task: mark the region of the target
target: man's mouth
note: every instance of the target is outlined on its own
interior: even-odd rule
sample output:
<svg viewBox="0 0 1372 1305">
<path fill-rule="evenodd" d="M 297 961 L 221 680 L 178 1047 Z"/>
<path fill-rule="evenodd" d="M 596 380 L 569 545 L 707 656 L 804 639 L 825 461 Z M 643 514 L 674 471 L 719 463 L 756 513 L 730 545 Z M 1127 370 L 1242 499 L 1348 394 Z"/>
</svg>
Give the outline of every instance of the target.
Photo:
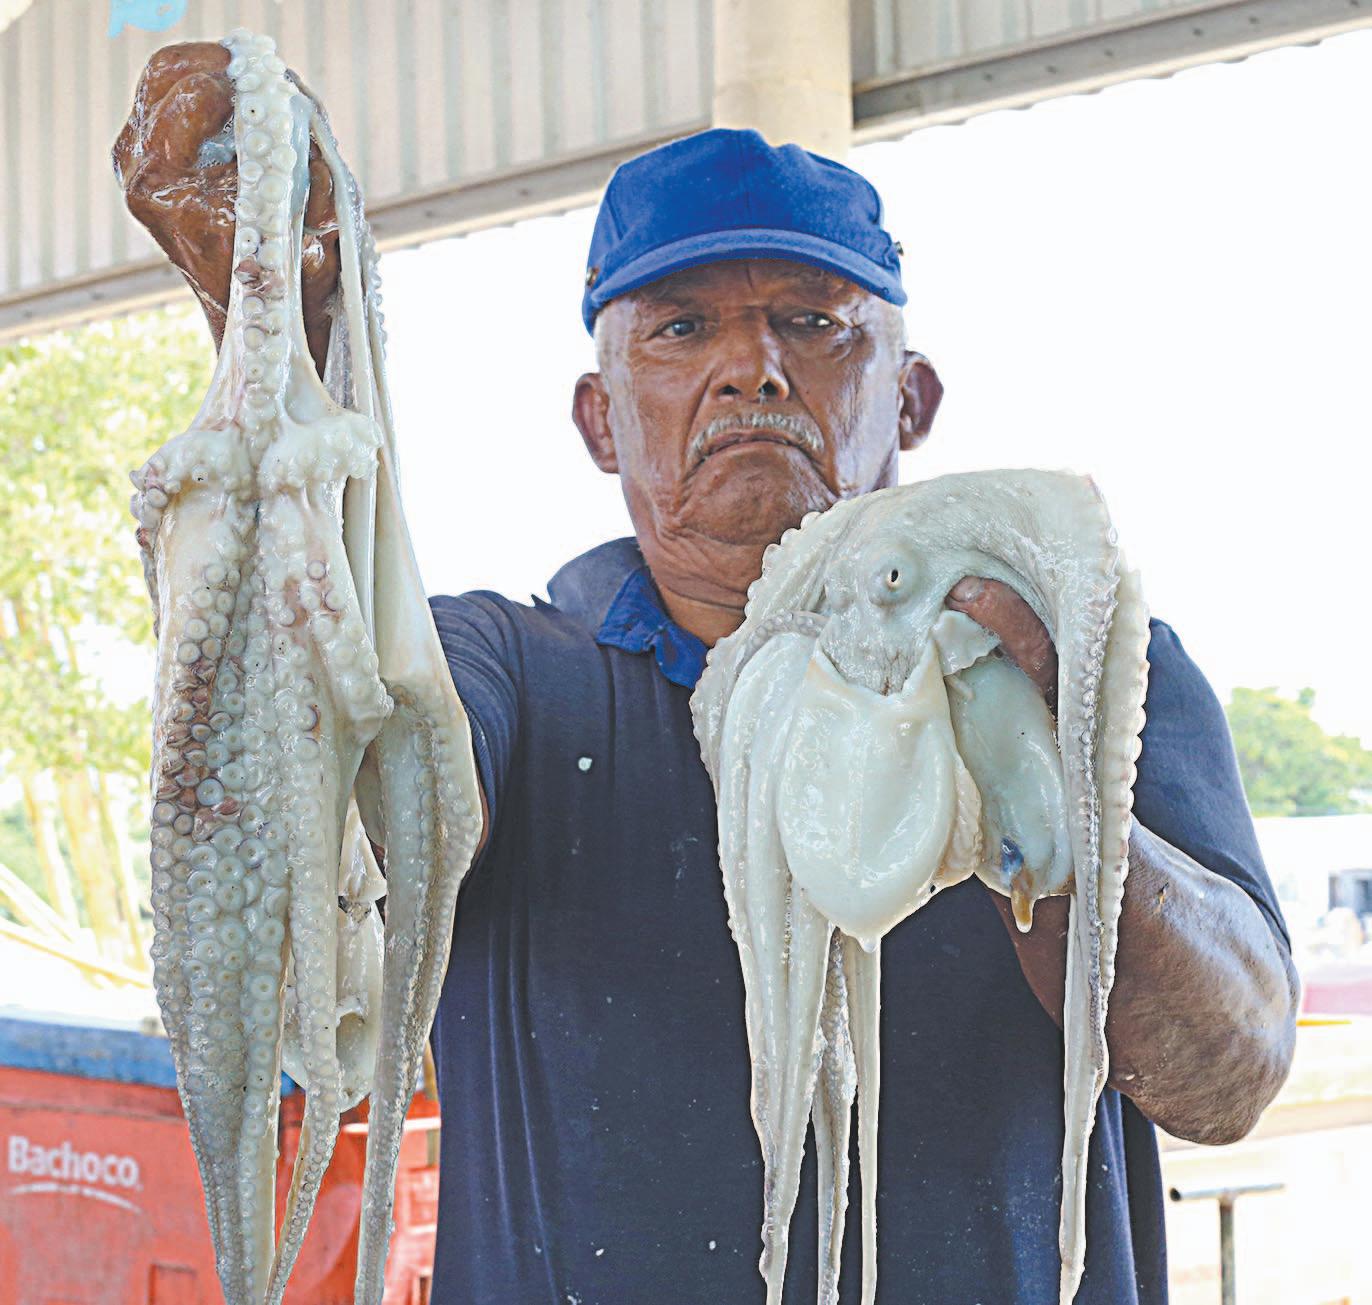
<svg viewBox="0 0 1372 1305">
<path fill-rule="evenodd" d="M 800 447 L 795 441 L 774 433 L 766 433 L 753 430 L 729 432 L 712 441 L 705 449 L 701 460 L 729 448 L 752 444 L 771 444 L 794 448 Z"/>
<path fill-rule="evenodd" d="M 821 453 L 823 442 L 817 426 L 810 419 L 790 414 L 759 412 L 740 420 L 736 418 L 717 418 L 694 436 L 688 450 L 688 462 L 693 470 L 713 454 L 729 448 L 762 443 L 794 448 L 812 458 Z"/>
</svg>

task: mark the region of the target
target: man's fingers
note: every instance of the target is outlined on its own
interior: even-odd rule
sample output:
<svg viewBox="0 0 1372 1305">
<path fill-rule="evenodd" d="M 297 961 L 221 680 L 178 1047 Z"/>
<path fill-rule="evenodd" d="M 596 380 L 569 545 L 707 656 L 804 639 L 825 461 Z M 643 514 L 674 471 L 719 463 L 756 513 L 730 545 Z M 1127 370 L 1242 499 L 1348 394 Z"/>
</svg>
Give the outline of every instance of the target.
<svg viewBox="0 0 1372 1305">
<path fill-rule="evenodd" d="M 309 188 L 304 217 L 305 227 L 318 234 L 337 233 L 337 219 L 334 198 L 332 175 L 322 157 L 312 156 L 309 163 Z"/>
<path fill-rule="evenodd" d="M 1048 631 L 1030 606 L 1010 587 L 995 580 L 966 576 L 954 586 L 946 600 L 948 606 L 969 616 L 999 638 L 1004 652 L 1031 680 L 1051 703 L 1057 684 L 1057 656 Z"/>
<path fill-rule="evenodd" d="M 322 375 L 326 358 L 331 319 L 328 309 L 339 280 L 340 264 L 338 241 L 338 223 L 332 177 L 326 164 L 312 144 L 309 166 L 310 185 L 304 216 L 305 236 L 302 249 L 301 268 L 302 305 L 308 343 L 318 371 Z"/>
<path fill-rule="evenodd" d="M 313 158 L 309 164 L 309 186 L 304 217 L 305 234 L 302 252 L 302 294 L 307 324 L 320 315 L 319 311 L 332 294 L 339 277 L 338 224 L 335 208 L 332 176 L 322 158 Z"/>
<path fill-rule="evenodd" d="M 151 56 L 139 84 L 137 95 L 148 106 L 156 104 L 184 77 L 198 73 L 224 73 L 230 60 L 229 50 L 217 42 L 187 42 L 162 47 Z"/>
<path fill-rule="evenodd" d="M 225 70 L 229 61 L 229 51 L 216 42 L 193 42 L 164 47 L 152 55 L 140 78 L 129 117 L 119 135 L 112 152 L 117 175 L 123 183 L 130 177 L 147 149 L 149 128 L 154 110 L 179 82 L 192 75 L 220 77 L 224 88 L 229 87 Z M 213 129 L 218 130 L 225 119 L 221 118 Z"/>
<path fill-rule="evenodd" d="M 221 339 L 233 265 L 237 160 L 220 152 L 207 158 L 203 147 L 233 121 L 234 87 L 227 73 L 230 51 L 215 42 L 193 42 L 164 47 L 151 57 L 140 79 L 129 118 L 114 145 L 113 160 L 129 209 L 187 278 L 204 307 L 217 343 Z M 322 368 L 331 322 L 328 309 L 339 279 L 338 227 L 334 189 L 329 171 L 315 147 L 311 152 L 301 271 L 302 297 L 308 342 L 316 364 Z M 253 275 L 250 267 L 240 268 L 239 275 Z"/>
<path fill-rule="evenodd" d="M 229 120 L 233 111 L 233 91 L 227 77 L 219 73 L 195 72 L 184 77 L 156 103 L 147 121 L 143 144 L 144 154 L 157 160 L 169 171 L 188 172 L 197 168 L 203 143 L 218 134 Z"/>
<path fill-rule="evenodd" d="M 196 42 L 168 46 L 154 53 L 141 76 L 130 115 L 114 146 L 113 157 L 129 211 L 148 231 L 190 282 L 205 309 L 217 342 L 220 338 L 228 292 L 237 172 L 234 163 L 201 164 L 203 143 L 219 134 L 233 115 L 233 89 L 227 74 L 229 51 L 215 42 Z"/>
</svg>

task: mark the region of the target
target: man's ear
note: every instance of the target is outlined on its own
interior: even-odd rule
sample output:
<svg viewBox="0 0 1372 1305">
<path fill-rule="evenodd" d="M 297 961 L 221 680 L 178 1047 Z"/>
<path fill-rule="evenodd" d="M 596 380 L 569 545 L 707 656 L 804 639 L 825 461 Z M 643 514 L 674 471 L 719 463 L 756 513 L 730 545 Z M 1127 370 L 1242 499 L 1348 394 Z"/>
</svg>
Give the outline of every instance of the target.
<svg viewBox="0 0 1372 1305">
<path fill-rule="evenodd" d="M 900 386 L 899 437 L 901 451 L 908 451 L 918 447 L 928 435 L 943 395 L 943 387 L 931 363 L 921 354 L 907 351 L 901 373 Z"/>
<path fill-rule="evenodd" d="M 607 388 L 602 374 L 594 372 L 582 375 L 576 382 L 572 407 L 572 417 L 595 464 L 603 473 L 618 474 L 618 462 L 608 418 L 610 402 Z"/>
</svg>

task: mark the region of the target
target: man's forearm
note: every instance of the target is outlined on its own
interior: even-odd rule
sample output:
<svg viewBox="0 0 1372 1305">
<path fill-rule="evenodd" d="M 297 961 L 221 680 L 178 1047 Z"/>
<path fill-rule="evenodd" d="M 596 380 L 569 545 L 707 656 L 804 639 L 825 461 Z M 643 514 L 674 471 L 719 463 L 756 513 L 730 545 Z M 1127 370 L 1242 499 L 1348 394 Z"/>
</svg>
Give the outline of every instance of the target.
<svg viewBox="0 0 1372 1305">
<path fill-rule="evenodd" d="M 1178 1137 L 1214 1145 L 1235 1140 L 1249 1131 L 1286 1078 L 1294 1048 L 1298 982 L 1288 956 L 1252 899 L 1241 888 L 1209 871 L 1135 822 L 1132 830 L 1114 987 L 1110 997 L 1107 1033 L 1111 1062 L 1110 1084 L 1132 1098 L 1148 1117 Z M 1025 978 L 1050 1016 L 1061 1026 L 1066 965 L 1067 898 L 1049 898 L 1036 905 L 1033 930 L 1025 936 L 1016 931 L 1007 900 L 993 894 L 1012 937 Z"/>
</svg>

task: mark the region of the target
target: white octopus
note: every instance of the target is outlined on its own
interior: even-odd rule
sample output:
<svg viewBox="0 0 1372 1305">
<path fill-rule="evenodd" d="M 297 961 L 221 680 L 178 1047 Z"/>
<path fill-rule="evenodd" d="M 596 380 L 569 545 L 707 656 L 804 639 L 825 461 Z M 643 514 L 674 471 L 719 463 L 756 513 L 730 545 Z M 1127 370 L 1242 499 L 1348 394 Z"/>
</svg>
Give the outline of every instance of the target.
<svg viewBox="0 0 1372 1305">
<path fill-rule="evenodd" d="M 716 790 L 724 888 L 745 982 L 753 1117 L 765 1164 L 762 1271 L 771 1305 L 780 1305 L 807 1123 L 812 1115 L 820 1165 L 820 1305 L 835 1305 L 847 1195 L 850 1113 L 856 1098 L 863 1195 L 863 1305 L 876 1301 L 876 1145 L 879 1080 L 880 939 L 939 890 L 974 875 L 1013 901 L 1017 925 L 1027 931 L 1037 898 L 1071 892 L 1065 1004 L 1065 1135 L 1059 1241 L 1062 1305 L 1073 1301 L 1084 1267 L 1087 1152 L 1096 1103 L 1107 1077 L 1106 1010 L 1112 984 L 1147 667 L 1148 616 L 1135 573 L 1125 569 L 1103 504 L 1090 481 L 1064 474 L 1020 471 L 949 476 L 840 503 L 774 544 L 752 589 L 742 627 L 715 647 L 692 701 L 696 731 Z M 1013 587 L 1045 622 L 1060 656 L 1057 723 L 1024 673 L 994 653 L 996 640 L 970 618 L 943 607 L 948 590 L 966 574 L 994 578 Z"/>
<path fill-rule="evenodd" d="M 151 820 L 155 984 L 203 1183 L 220 1280 L 228 1305 L 280 1302 L 336 1139 L 340 1113 L 371 1093 L 356 1302 L 381 1305 L 400 1139 L 447 964 L 455 901 L 480 831 L 479 796 L 468 727 L 432 623 L 399 501 L 374 252 L 357 191 L 319 105 L 287 73 L 270 40 L 239 31 L 227 39 L 236 107 L 222 148 L 239 158 L 232 288 L 223 343 L 210 389 L 191 428 L 162 446 L 135 475 L 133 508 L 158 630 Z M 299 272 L 311 136 L 331 169 L 340 218 L 341 292 L 323 385 L 311 361 L 302 323 Z M 300 1147 L 279 1239 L 274 1239 L 276 1124 L 282 1066 L 307 1092 Z M 368 837 L 387 848 L 384 883 L 372 859 Z M 375 901 L 385 894 L 384 936 Z"/>
</svg>

